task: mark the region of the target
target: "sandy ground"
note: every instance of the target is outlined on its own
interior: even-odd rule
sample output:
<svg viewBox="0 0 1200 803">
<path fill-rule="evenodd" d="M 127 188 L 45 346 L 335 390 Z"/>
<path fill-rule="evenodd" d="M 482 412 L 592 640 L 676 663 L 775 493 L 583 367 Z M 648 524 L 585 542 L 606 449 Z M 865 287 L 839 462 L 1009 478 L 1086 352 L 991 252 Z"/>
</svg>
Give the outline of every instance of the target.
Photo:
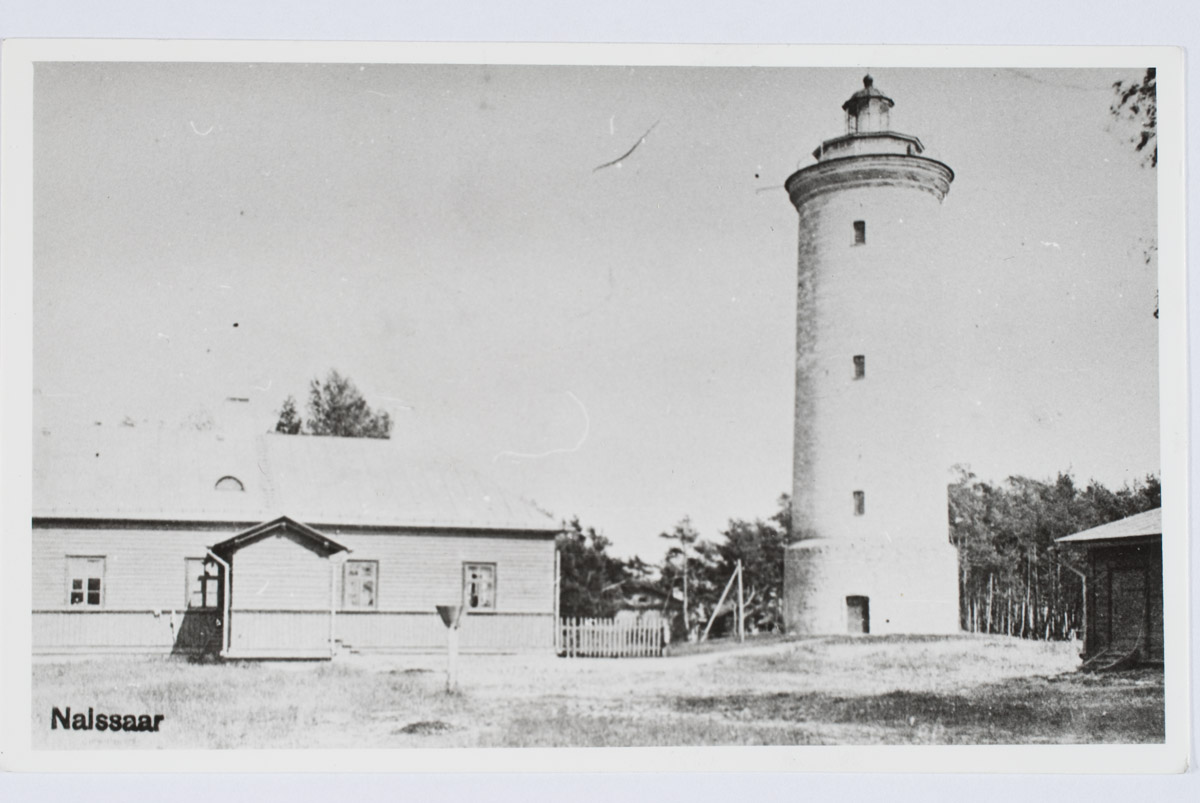
<svg viewBox="0 0 1200 803">
<path fill-rule="evenodd" d="M 950 695 L 1022 678 L 1047 678 L 1073 673 L 1079 664 L 1076 644 L 965 637 L 915 642 L 856 639 L 821 639 L 732 648 L 722 651 L 664 658 L 608 659 L 564 659 L 549 655 L 469 655 L 459 657 L 459 689 L 470 701 L 470 721 L 458 720 L 459 734 L 425 739 L 426 743 L 447 746 L 489 740 L 488 731 L 501 731 L 513 712 L 521 710 L 573 720 L 659 721 L 683 718 L 707 724 L 715 716 L 702 704 L 710 700 L 757 700 L 815 695 L 823 697 L 867 698 L 897 692 Z M 446 656 L 431 655 L 350 656 L 345 663 L 374 673 L 405 674 L 422 678 L 427 688 L 436 689 L 445 683 Z M 780 728 L 788 714 L 774 715 L 767 704 L 767 713 L 756 715 L 747 710 L 731 712 L 740 727 Z M 862 728 L 827 722 L 819 728 L 821 741 L 863 741 Z M 677 705 L 680 699 L 701 704 L 696 714 L 680 713 Z"/>
<path fill-rule="evenodd" d="M 446 694 L 445 654 L 347 655 L 330 662 L 250 662 L 193 664 L 176 659 L 122 657 L 35 661 L 33 743 L 47 747 L 418 747 L 564 745 L 967 743 L 1155 741 L 1163 725 L 1161 672 L 1105 678 L 1080 674 L 1076 644 L 1032 642 L 1000 637 L 960 636 L 947 638 L 833 638 L 780 642 L 663 658 L 565 659 L 548 654 L 460 655 L 458 693 Z M 50 706 L 67 704 L 117 711 L 164 711 L 171 727 L 156 735 L 65 732 L 48 728 Z"/>
<path fill-rule="evenodd" d="M 1072 672 L 1079 664 L 1076 644 L 1063 642 L 1043 643 L 965 636 L 951 639 L 932 639 L 919 645 L 916 653 L 893 642 L 846 639 L 816 639 L 759 646 L 732 647 L 727 650 L 666 658 L 566 659 L 547 654 L 459 656 L 459 679 L 462 690 L 506 698 L 563 693 L 586 693 L 603 699 L 678 693 L 693 687 L 725 686 L 726 690 L 795 691 L 802 688 L 851 694 L 877 693 L 894 689 L 944 691 L 1017 677 Z M 345 664 L 373 672 L 409 672 L 436 674 L 444 679 L 447 664 L 445 655 L 399 655 L 354 655 L 337 659 Z M 965 660 L 975 650 L 1004 656 L 1007 660 Z M 879 672 L 880 665 L 895 671 Z"/>
</svg>

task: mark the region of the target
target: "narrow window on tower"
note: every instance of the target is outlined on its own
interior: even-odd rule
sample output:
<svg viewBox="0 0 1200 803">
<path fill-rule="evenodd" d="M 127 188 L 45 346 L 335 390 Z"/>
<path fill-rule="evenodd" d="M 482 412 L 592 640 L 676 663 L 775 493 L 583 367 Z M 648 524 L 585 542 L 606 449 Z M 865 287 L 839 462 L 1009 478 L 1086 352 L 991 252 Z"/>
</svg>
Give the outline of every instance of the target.
<svg viewBox="0 0 1200 803">
<path fill-rule="evenodd" d="M 865 378 L 865 355 L 856 355 L 853 357 L 854 369 L 854 379 L 857 380 Z"/>
<path fill-rule="evenodd" d="M 865 514 L 865 493 L 860 490 L 853 491 L 854 507 L 854 515 L 861 516 Z"/>
<path fill-rule="evenodd" d="M 866 228 L 865 221 L 853 221 L 854 237 L 854 245 L 861 245 L 866 243 Z"/>
</svg>

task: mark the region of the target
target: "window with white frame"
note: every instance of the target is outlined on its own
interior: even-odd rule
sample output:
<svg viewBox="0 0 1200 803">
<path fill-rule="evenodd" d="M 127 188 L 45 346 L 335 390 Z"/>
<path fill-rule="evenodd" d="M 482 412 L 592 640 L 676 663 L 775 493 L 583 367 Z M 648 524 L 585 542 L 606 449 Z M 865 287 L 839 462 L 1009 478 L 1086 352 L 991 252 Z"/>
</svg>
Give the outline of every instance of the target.
<svg viewBox="0 0 1200 803">
<path fill-rule="evenodd" d="M 343 572 L 343 608 L 351 610 L 373 610 L 377 608 L 378 561 L 349 560 L 345 562 Z"/>
<path fill-rule="evenodd" d="M 496 565 L 492 563 L 464 563 L 464 587 L 467 610 L 478 611 L 494 610 L 496 602 Z"/>
<path fill-rule="evenodd" d="M 67 556 L 67 582 L 68 602 L 69 606 L 94 607 L 102 607 L 104 598 L 105 557 L 101 556 Z"/>
<path fill-rule="evenodd" d="M 218 597 L 219 579 L 217 566 L 214 561 L 201 558 L 185 558 L 185 599 L 188 608 L 215 608 L 218 604 Z"/>
</svg>

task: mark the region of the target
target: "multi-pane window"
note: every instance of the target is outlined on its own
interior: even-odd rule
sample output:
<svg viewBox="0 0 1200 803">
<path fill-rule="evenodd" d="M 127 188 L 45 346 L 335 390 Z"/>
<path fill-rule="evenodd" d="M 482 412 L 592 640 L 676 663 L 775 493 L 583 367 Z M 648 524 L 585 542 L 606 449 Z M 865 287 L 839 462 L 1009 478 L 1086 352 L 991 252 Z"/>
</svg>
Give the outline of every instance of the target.
<svg viewBox="0 0 1200 803">
<path fill-rule="evenodd" d="M 495 563 L 465 563 L 464 568 L 464 587 L 467 610 L 495 610 L 496 568 Z"/>
<path fill-rule="evenodd" d="M 866 226 L 865 221 L 853 221 L 854 239 L 854 245 L 861 245 L 866 243 Z"/>
<path fill-rule="evenodd" d="M 186 578 L 185 585 L 186 603 L 188 608 L 215 608 L 218 604 L 219 577 L 216 562 L 202 558 L 185 558 L 185 566 Z"/>
<path fill-rule="evenodd" d="M 860 490 L 853 491 L 854 509 L 854 515 L 861 516 L 865 514 L 865 493 Z"/>
<path fill-rule="evenodd" d="M 378 561 L 346 561 L 343 572 L 343 609 L 367 610 L 377 609 Z"/>
<path fill-rule="evenodd" d="M 863 379 L 865 376 L 865 355 L 856 355 L 853 357 L 854 371 L 854 380 Z"/>
<path fill-rule="evenodd" d="M 105 569 L 105 558 L 90 556 L 67 556 L 67 580 L 68 600 L 69 606 L 101 607 L 103 603 L 103 589 Z"/>
</svg>

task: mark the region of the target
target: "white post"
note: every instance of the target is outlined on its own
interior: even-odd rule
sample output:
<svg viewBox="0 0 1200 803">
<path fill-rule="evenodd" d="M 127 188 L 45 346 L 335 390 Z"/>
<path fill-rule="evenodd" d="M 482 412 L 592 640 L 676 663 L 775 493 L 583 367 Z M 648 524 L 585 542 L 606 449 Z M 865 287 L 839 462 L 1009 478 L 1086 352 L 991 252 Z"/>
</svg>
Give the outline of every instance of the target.
<svg viewBox="0 0 1200 803">
<path fill-rule="evenodd" d="M 447 664 L 446 689 L 448 693 L 456 690 L 458 685 L 458 650 L 460 621 L 465 612 L 465 606 L 459 605 L 438 605 L 437 611 L 447 629 Z"/>
<path fill-rule="evenodd" d="M 685 553 L 684 558 L 683 585 L 682 583 L 683 593 L 683 622 L 688 641 L 691 641 L 691 631 L 688 610 L 688 585 L 687 562 L 687 557 Z"/>
<path fill-rule="evenodd" d="M 457 621 L 447 629 L 448 637 L 448 654 L 447 677 L 446 689 L 448 693 L 453 692 L 457 689 L 458 681 L 458 634 L 459 632 L 458 623 Z"/>
<path fill-rule="evenodd" d="M 448 648 L 447 679 L 446 689 L 448 693 L 456 690 L 458 685 L 458 652 L 459 628 L 463 617 L 467 612 L 468 595 L 467 586 L 464 578 L 459 604 L 455 606 L 438 606 L 438 612 L 447 628 L 447 644 Z"/>
<path fill-rule="evenodd" d="M 745 615 L 744 608 L 743 579 L 742 572 L 743 570 L 740 558 L 737 563 L 737 578 L 738 600 L 738 625 L 737 629 L 739 642 L 744 642 L 744 619 Z"/>
<path fill-rule="evenodd" d="M 231 612 L 231 601 L 230 597 L 231 585 L 231 568 L 229 563 L 223 560 L 210 549 L 206 549 L 206 553 L 214 559 L 222 568 L 222 641 L 221 653 L 222 658 L 231 648 L 230 618 Z"/>
<path fill-rule="evenodd" d="M 335 620 L 334 620 L 336 609 L 336 581 L 334 569 L 334 563 L 332 559 L 326 558 L 329 568 L 330 610 L 328 634 L 329 652 L 330 657 L 333 658 L 335 654 Z"/>
<path fill-rule="evenodd" d="M 561 556 L 555 544 L 554 578 L 553 595 L 553 622 L 554 634 L 553 643 L 555 654 L 558 654 L 561 644 L 560 602 L 561 592 Z"/>
</svg>

